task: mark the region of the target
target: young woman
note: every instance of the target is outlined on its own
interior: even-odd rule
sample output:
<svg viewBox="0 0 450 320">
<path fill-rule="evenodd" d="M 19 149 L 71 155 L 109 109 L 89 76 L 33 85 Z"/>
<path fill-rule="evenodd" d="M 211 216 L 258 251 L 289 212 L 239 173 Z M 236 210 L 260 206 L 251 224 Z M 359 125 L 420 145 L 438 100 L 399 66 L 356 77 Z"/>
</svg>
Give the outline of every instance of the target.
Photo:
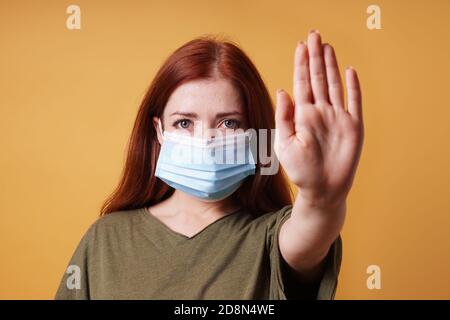
<svg viewBox="0 0 450 320">
<path fill-rule="evenodd" d="M 129 144 L 126 164 L 119 185 L 103 206 L 101 216 L 87 231 L 78 246 L 62 279 L 56 295 L 59 299 L 334 299 L 342 254 L 340 233 L 346 212 L 346 199 L 353 181 L 363 142 L 363 126 L 361 94 L 356 72 L 350 67 L 345 72 L 348 101 L 345 109 L 341 79 L 333 47 L 322 43 L 318 31 L 311 31 L 306 42 L 299 42 L 295 51 L 293 85 L 293 100 L 284 90 L 278 90 L 276 112 L 274 116 L 271 98 L 257 70 L 245 53 L 234 44 L 211 37 L 197 38 L 180 47 L 165 61 L 153 81 L 140 107 Z M 221 134 L 247 138 L 249 130 L 272 129 L 276 126 L 275 151 L 285 173 L 297 190 L 295 200 L 281 170 L 263 174 L 268 165 L 261 162 L 261 153 L 255 153 L 247 141 L 242 148 L 221 139 Z M 186 161 L 189 154 L 203 155 L 216 141 L 232 153 L 245 155 L 242 163 L 197 162 Z M 214 129 L 215 134 L 207 135 L 200 129 Z M 269 131 L 268 144 L 272 141 Z"/>
</svg>

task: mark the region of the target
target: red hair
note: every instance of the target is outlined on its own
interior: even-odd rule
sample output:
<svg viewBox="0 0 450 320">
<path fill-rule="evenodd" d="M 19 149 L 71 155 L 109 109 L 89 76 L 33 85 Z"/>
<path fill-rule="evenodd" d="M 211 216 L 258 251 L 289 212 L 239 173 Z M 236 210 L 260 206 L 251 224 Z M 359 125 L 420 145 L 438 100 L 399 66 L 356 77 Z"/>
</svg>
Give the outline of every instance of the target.
<svg viewBox="0 0 450 320">
<path fill-rule="evenodd" d="M 154 175 L 160 148 L 156 131 L 152 121 L 155 116 L 161 118 L 166 104 L 173 91 L 182 84 L 192 80 L 203 79 L 213 79 L 219 77 L 229 80 L 238 91 L 245 110 L 249 127 L 255 129 L 275 129 L 274 110 L 269 93 L 258 71 L 247 55 L 235 44 L 229 41 L 220 40 L 214 36 L 202 36 L 186 43 L 173 52 L 160 67 L 141 103 L 134 125 L 128 145 L 127 159 L 119 184 L 113 192 L 104 203 L 101 209 L 101 216 L 116 211 L 134 209 L 155 204 L 167 198 L 173 193 L 174 189 L 169 186 Z M 292 193 L 281 168 L 275 175 L 260 175 L 261 166 L 258 160 L 255 175 L 249 176 L 234 194 L 244 208 L 257 215 L 276 210 L 292 203 Z M 267 140 L 269 148 L 271 143 L 270 130 L 268 130 L 269 136 Z"/>
</svg>

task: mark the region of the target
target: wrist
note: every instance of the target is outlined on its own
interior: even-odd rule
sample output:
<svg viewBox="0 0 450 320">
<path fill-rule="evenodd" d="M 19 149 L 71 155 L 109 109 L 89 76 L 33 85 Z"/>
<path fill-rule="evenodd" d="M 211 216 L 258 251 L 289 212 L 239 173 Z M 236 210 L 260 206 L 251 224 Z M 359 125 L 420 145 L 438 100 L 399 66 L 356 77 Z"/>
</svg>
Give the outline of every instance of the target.
<svg viewBox="0 0 450 320">
<path fill-rule="evenodd" d="M 297 187 L 297 195 L 295 201 L 301 203 L 302 207 L 307 207 L 312 209 L 328 211 L 332 210 L 333 211 L 339 210 L 341 208 L 346 204 L 346 195 L 332 195 L 324 190 L 313 190 L 305 188 L 301 188 Z"/>
</svg>

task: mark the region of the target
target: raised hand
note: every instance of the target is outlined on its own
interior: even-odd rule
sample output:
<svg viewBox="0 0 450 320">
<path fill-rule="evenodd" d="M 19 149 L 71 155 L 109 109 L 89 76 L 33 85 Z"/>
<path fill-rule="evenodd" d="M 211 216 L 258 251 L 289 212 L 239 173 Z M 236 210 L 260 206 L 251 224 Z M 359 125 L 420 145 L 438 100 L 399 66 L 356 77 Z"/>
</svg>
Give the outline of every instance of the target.
<svg viewBox="0 0 450 320">
<path fill-rule="evenodd" d="M 361 94 L 359 82 L 356 72 L 353 68 L 348 68 L 345 73 L 347 92 L 347 111 L 344 103 L 343 87 L 335 54 L 333 49 L 330 45 L 321 43 L 321 35 L 316 31 L 311 31 L 308 36 L 307 44 L 299 41 L 295 51 L 293 85 L 294 100 L 283 90 L 277 92 L 275 151 L 290 180 L 299 188 L 299 196 L 310 204 L 325 207 L 333 207 L 344 201 L 351 187 L 359 160 L 364 136 Z"/>
</svg>

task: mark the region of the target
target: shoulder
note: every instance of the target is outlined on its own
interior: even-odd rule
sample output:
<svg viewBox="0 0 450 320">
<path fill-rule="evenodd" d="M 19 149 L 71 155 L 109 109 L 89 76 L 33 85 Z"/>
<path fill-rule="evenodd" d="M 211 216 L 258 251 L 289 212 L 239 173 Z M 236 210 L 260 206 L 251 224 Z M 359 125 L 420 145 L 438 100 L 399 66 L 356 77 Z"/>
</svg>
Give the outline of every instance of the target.
<svg viewBox="0 0 450 320">
<path fill-rule="evenodd" d="M 99 217 L 95 223 L 97 225 L 100 227 L 122 227 L 133 223 L 137 219 L 139 219 L 139 215 L 143 212 L 144 208 L 139 208 L 137 209 L 131 209 L 112 212 L 103 216 Z"/>
<path fill-rule="evenodd" d="M 272 237 L 280 227 L 283 222 L 288 219 L 292 210 L 292 205 L 287 205 L 277 210 L 265 213 L 259 216 L 250 218 L 245 220 L 245 228 L 249 233 L 254 235 L 257 234 L 263 237 L 266 237 L 270 242 Z"/>
<path fill-rule="evenodd" d="M 253 220 L 252 223 L 256 228 L 260 228 L 262 227 L 267 228 L 271 228 L 275 227 L 278 223 L 282 222 L 287 219 L 290 215 L 292 210 L 292 205 L 287 205 L 277 210 L 265 213 L 258 217 Z"/>
<path fill-rule="evenodd" d="M 85 236 L 88 240 L 92 240 L 95 238 L 97 240 L 107 237 L 112 234 L 124 236 L 132 232 L 133 228 L 139 223 L 144 209 L 140 208 L 138 209 L 131 209 L 112 212 L 103 216 L 100 216 L 90 227 L 87 231 Z"/>
</svg>

